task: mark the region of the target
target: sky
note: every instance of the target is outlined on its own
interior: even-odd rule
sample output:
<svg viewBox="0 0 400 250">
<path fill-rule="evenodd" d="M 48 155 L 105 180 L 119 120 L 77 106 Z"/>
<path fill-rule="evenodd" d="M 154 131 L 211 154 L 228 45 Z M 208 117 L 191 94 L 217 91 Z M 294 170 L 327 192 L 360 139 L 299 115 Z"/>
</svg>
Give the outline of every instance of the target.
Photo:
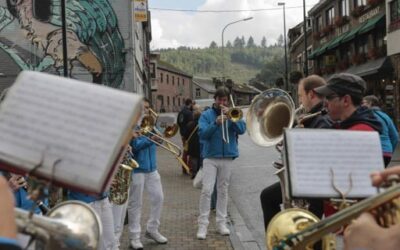
<svg viewBox="0 0 400 250">
<path fill-rule="evenodd" d="M 268 44 L 274 44 L 279 36 L 284 33 L 283 16 L 283 7 L 276 4 L 279 2 L 286 2 L 286 31 L 303 20 L 302 0 L 150 0 L 148 2 L 151 13 L 152 36 L 151 49 L 170 48 L 175 48 L 180 46 L 199 47 L 208 47 L 213 40 L 220 46 L 222 38 L 222 30 L 227 23 L 252 16 L 252 20 L 231 25 L 225 30 L 224 35 L 225 44 L 229 39 L 232 43 L 236 36 L 244 36 L 246 40 L 252 36 L 256 44 L 260 44 L 262 37 L 265 36 Z M 246 11 L 230 13 L 188 12 L 165 11 L 157 10 L 154 8 L 196 10 L 239 10 L 272 9 L 265 11 Z M 307 11 L 320 0 L 306 0 Z"/>
</svg>

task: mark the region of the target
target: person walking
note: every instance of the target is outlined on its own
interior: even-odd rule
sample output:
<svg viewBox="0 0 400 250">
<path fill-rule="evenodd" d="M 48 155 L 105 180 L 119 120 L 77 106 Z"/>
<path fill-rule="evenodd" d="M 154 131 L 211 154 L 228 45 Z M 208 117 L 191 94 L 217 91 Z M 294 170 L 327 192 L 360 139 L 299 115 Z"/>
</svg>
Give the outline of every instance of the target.
<svg viewBox="0 0 400 250">
<path fill-rule="evenodd" d="M 229 235 L 230 232 L 226 224 L 228 195 L 228 188 L 230 180 L 231 171 L 233 166 L 234 159 L 239 156 L 238 145 L 238 136 L 245 133 L 246 129 L 246 125 L 242 118 L 236 122 L 232 122 L 229 118 L 225 116 L 228 110 L 228 98 L 230 94 L 228 89 L 222 87 L 217 90 L 214 96 L 215 101 L 212 108 L 203 112 L 199 120 L 199 136 L 204 144 L 203 151 L 202 149 L 204 159 L 203 164 L 203 172 L 202 189 L 199 204 L 198 230 L 197 235 L 197 239 L 206 239 L 208 224 L 209 224 L 210 202 L 211 194 L 214 188 L 215 181 L 217 184 L 217 209 L 216 214 L 217 232 L 223 235 Z M 223 140 L 222 131 L 223 122 L 227 122 L 226 137 L 230 138 L 228 143 Z"/>
</svg>

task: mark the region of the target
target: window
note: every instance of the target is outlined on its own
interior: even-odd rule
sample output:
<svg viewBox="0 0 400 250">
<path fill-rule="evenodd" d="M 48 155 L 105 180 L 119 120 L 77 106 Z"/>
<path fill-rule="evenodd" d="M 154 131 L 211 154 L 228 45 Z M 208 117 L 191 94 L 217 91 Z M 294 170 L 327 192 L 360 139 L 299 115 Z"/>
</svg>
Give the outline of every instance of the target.
<svg viewBox="0 0 400 250">
<path fill-rule="evenodd" d="M 180 82 L 180 78 L 178 76 L 177 80 L 177 84 L 179 88 Z"/>
<path fill-rule="evenodd" d="M 334 8 L 332 7 L 326 11 L 326 25 L 332 25 L 334 22 Z"/>
<path fill-rule="evenodd" d="M 196 97 L 201 97 L 201 92 L 200 88 L 196 88 Z"/>
<path fill-rule="evenodd" d="M 184 86 L 185 80 L 186 79 L 182 79 L 182 86 Z"/>
<path fill-rule="evenodd" d="M 400 16 L 399 1 L 397 0 L 390 2 L 390 21 L 393 22 L 398 21 L 400 18 Z"/>
<path fill-rule="evenodd" d="M 181 100 L 182 99 L 178 98 L 178 105 L 180 108 L 181 104 Z"/>
<path fill-rule="evenodd" d="M 160 81 L 162 84 L 163 80 L 163 73 L 160 73 Z"/>
<path fill-rule="evenodd" d="M 367 0 L 354 0 L 354 5 L 355 7 L 360 6 L 365 6 L 367 3 L 366 4 Z"/>
<path fill-rule="evenodd" d="M 374 42 L 375 48 L 382 48 L 384 45 L 384 35 L 385 37 L 384 29 L 377 29 L 376 35 L 374 37 Z"/>
<path fill-rule="evenodd" d="M 173 106 L 175 106 L 175 97 L 173 97 Z"/>
<path fill-rule="evenodd" d="M 349 16 L 349 0 L 340 0 L 339 5 L 339 15 L 342 16 Z"/>
<path fill-rule="evenodd" d="M 298 54 L 297 59 L 297 70 L 301 72 L 302 72 L 303 62 L 303 54 L 301 53 L 302 54 Z"/>
<path fill-rule="evenodd" d="M 175 83 L 175 78 L 176 77 L 172 76 L 172 85 L 176 84 Z"/>
<path fill-rule="evenodd" d="M 166 75 L 166 83 L 169 84 L 169 75 Z"/>
<path fill-rule="evenodd" d="M 308 66 L 308 68 L 312 68 L 313 64 L 313 60 L 307 60 Z M 312 47 L 308 47 L 307 51 L 307 55 L 310 55 L 312 52 Z"/>
<path fill-rule="evenodd" d="M 170 104 L 170 98 L 171 97 L 167 96 L 167 106 L 171 105 Z"/>
<path fill-rule="evenodd" d="M 315 22 L 316 27 L 316 31 L 321 31 L 322 27 L 322 18 L 323 17 L 320 16 L 316 17 L 316 24 Z"/>
<path fill-rule="evenodd" d="M 367 53 L 368 49 L 368 45 L 367 47 L 368 41 L 366 36 L 362 36 L 364 37 L 360 37 L 357 42 L 357 54 L 363 54 Z"/>
</svg>

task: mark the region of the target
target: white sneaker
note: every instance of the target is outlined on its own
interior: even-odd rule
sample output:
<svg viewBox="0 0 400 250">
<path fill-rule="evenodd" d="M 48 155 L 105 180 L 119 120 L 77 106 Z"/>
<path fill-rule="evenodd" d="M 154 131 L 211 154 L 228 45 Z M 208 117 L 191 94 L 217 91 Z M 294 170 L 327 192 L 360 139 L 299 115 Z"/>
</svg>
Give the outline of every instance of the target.
<svg viewBox="0 0 400 250">
<path fill-rule="evenodd" d="M 197 239 L 201 240 L 205 240 L 206 239 L 207 231 L 207 226 L 203 225 L 200 225 L 198 226 Z"/>
<path fill-rule="evenodd" d="M 141 250 L 143 249 L 143 245 L 140 240 L 141 239 L 133 239 L 135 240 L 131 240 L 130 243 L 131 243 L 131 247 L 135 250 Z"/>
<path fill-rule="evenodd" d="M 230 235 L 230 231 L 226 225 L 224 224 L 221 224 L 217 225 L 217 232 L 222 235 L 225 236 L 226 236 Z"/>
<path fill-rule="evenodd" d="M 156 232 L 152 232 L 146 231 L 145 236 L 146 237 L 155 241 L 159 244 L 166 244 L 168 241 L 168 239 L 162 235 L 157 231 Z"/>
</svg>

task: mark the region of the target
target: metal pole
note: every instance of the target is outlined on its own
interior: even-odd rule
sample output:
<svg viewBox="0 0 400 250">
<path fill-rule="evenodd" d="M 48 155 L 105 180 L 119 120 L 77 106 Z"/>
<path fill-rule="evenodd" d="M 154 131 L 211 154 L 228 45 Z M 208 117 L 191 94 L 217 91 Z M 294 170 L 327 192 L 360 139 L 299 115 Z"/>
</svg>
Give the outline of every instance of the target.
<svg viewBox="0 0 400 250">
<path fill-rule="evenodd" d="M 68 56 L 67 49 L 67 43 L 66 24 L 66 8 L 65 1 L 67 0 L 61 0 L 61 11 L 62 29 L 62 38 L 63 56 L 63 69 L 64 77 L 68 77 L 68 59 L 67 54 Z"/>
<path fill-rule="evenodd" d="M 307 25 L 306 8 L 306 2 L 307 1 L 303 0 L 303 21 L 304 39 L 304 46 L 305 44 L 304 52 L 305 56 L 304 65 L 304 74 L 306 78 L 308 75 L 308 52 L 307 47 L 308 49 L 307 38 Z"/>
<path fill-rule="evenodd" d="M 284 25 L 284 38 L 285 56 L 285 90 L 288 90 L 289 86 L 288 85 L 288 64 L 287 49 L 286 32 L 286 26 L 285 9 L 285 3 L 283 6 Z"/>
</svg>

